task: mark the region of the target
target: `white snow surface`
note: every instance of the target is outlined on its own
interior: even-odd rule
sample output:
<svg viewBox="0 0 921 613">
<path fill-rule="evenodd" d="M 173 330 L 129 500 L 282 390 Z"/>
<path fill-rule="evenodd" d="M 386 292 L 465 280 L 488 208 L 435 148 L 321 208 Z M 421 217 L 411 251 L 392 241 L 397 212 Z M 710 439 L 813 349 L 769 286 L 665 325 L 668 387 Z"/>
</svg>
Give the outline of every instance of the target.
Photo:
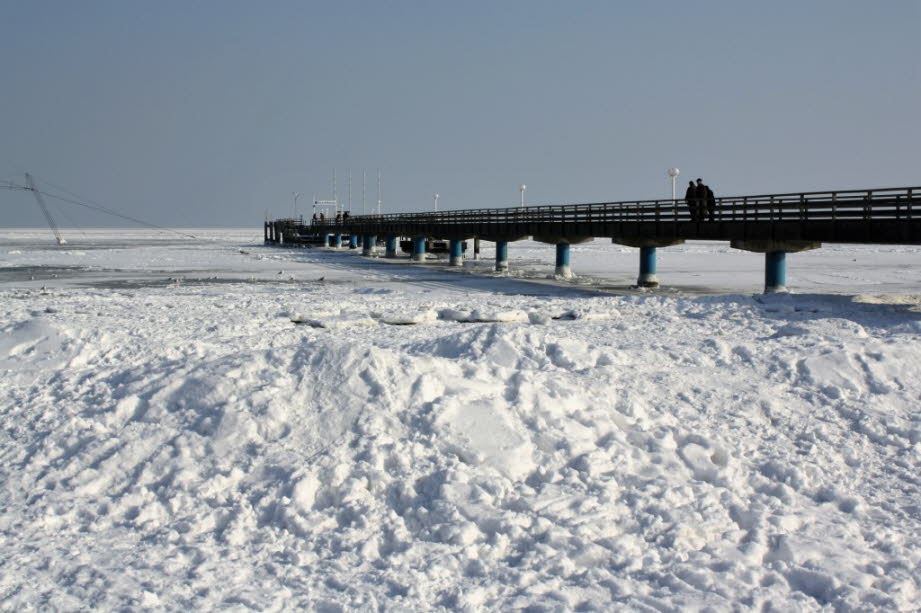
<svg viewBox="0 0 921 613">
<path fill-rule="evenodd" d="M 0 608 L 7 610 L 363 610 L 909 611 L 921 601 L 921 248 L 840 245 L 790 257 L 790 285 L 806 294 L 759 296 L 763 259 L 705 242 L 661 250 L 659 291 L 626 290 L 635 274 L 636 251 L 599 241 L 573 247 L 574 281 L 551 280 L 553 246 L 513 242 L 510 274 L 489 273 L 491 253 L 457 271 L 436 259 L 423 264 L 363 258 L 353 251 L 265 247 L 259 230 L 192 230 L 200 242 L 143 231 L 84 231 L 57 248 L 44 231 L 0 230 Z"/>
</svg>

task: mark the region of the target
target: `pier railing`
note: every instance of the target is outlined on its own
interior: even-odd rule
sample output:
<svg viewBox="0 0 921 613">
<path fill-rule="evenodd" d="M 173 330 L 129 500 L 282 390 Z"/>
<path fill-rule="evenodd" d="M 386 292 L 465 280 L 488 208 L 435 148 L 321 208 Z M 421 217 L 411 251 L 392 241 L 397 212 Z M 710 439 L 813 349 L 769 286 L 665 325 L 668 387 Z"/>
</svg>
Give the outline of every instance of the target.
<svg viewBox="0 0 921 613">
<path fill-rule="evenodd" d="M 919 219 L 921 200 L 921 187 L 912 187 L 789 193 L 716 198 L 712 221 L 750 221 L 755 222 L 865 220 L 906 220 Z M 471 209 L 433 212 L 353 216 L 340 221 L 329 219 L 312 223 L 323 226 L 406 223 L 457 225 L 475 224 L 578 223 L 671 222 L 694 222 L 688 203 L 683 199 L 663 199 L 560 205 L 544 205 L 520 207 Z M 710 220 L 710 213 L 703 213 L 701 222 Z"/>
</svg>

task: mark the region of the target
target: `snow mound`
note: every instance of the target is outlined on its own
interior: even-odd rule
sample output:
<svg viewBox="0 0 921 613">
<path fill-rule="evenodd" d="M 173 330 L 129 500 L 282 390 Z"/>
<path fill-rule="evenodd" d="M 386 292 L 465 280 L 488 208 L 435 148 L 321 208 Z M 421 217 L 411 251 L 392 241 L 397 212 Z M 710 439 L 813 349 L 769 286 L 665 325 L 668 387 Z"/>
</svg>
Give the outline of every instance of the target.
<svg viewBox="0 0 921 613">
<path fill-rule="evenodd" d="M 376 314 L 376 318 L 382 323 L 392 325 L 413 325 L 427 323 L 432 323 L 438 319 L 438 315 L 436 311 L 429 309 L 425 309 L 414 313 L 402 311 L 403 312 L 389 312 Z"/>
</svg>

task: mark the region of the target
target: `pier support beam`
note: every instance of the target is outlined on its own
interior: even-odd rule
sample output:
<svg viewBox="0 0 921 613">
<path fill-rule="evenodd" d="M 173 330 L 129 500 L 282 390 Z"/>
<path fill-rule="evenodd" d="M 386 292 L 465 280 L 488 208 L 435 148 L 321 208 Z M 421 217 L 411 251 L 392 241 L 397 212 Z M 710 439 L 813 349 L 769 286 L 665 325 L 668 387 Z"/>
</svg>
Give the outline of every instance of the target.
<svg viewBox="0 0 921 613">
<path fill-rule="evenodd" d="M 350 233 L 349 238 L 349 249 L 357 249 L 358 245 L 358 235 L 353 233 Z"/>
<path fill-rule="evenodd" d="M 269 226 L 268 222 L 264 222 L 264 243 L 266 243 L 270 242 L 269 239 Z"/>
<path fill-rule="evenodd" d="M 387 235 L 385 238 L 385 258 L 397 258 L 397 236 L 393 235 Z"/>
<path fill-rule="evenodd" d="M 331 237 L 332 235 L 330 233 L 324 232 L 323 237 L 323 246 L 326 247 L 330 247 L 331 243 Z"/>
<path fill-rule="evenodd" d="M 637 283 L 638 287 L 654 288 L 660 286 L 657 277 L 656 247 L 640 247 L 640 271 Z"/>
<path fill-rule="evenodd" d="M 508 256 L 508 241 L 504 240 L 496 240 L 495 270 L 499 272 L 507 271 L 509 267 Z"/>
<path fill-rule="evenodd" d="M 343 242 L 342 235 L 341 233 L 337 233 L 334 235 L 334 239 L 333 244 L 335 248 L 341 248 Z"/>
<path fill-rule="evenodd" d="M 787 292 L 786 283 L 786 251 L 772 251 L 765 253 L 765 287 L 764 294 L 772 293 Z"/>
<path fill-rule="evenodd" d="M 363 238 L 363 243 L 362 256 L 371 256 L 375 247 L 377 238 L 376 235 L 365 235 Z"/>
<path fill-rule="evenodd" d="M 475 260 L 479 260 L 480 250 L 480 241 L 479 237 L 474 237 L 473 258 Z"/>
<path fill-rule="evenodd" d="M 534 241 L 552 244 L 556 244 L 556 266 L 555 275 L 564 278 L 569 278 L 573 277 L 570 265 L 570 244 L 579 244 L 595 240 L 590 236 L 571 236 L 549 235 L 536 235 L 532 237 Z"/>
<path fill-rule="evenodd" d="M 413 237 L 413 249 L 412 260 L 414 261 L 421 262 L 425 260 L 425 239 L 424 235 L 419 237 Z"/>
<path fill-rule="evenodd" d="M 570 263 L 570 244 L 568 243 L 561 242 L 556 244 L 556 260 L 555 275 L 564 278 L 572 278 L 572 273 Z"/>
<path fill-rule="evenodd" d="M 450 251 L 449 252 L 450 256 L 449 263 L 450 266 L 463 266 L 463 256 L 462 239 L 450 239 L 449 246 Z"/>
<path fill-rule="evenodd" d="M 653 288 L 659 287 L 659 283 L 657 275 L 657 248 L 673 246 L 686 242 L 680 239 L 672 240 L 644 239 L 625 239 L 613 238 L 612 243 L 640 249 L 640 269 L 637 284 L 638 287 Z"/>
<path fill-rule="evenodd" d="M 805 241 L 748 240 L 750 241 L 732 241 L 730 247 L 753 252 L 765 253 L 765 294 L 787 292 L 786 281 L 786 254 L 820 248 L 822 243 Z"/>
</svg>

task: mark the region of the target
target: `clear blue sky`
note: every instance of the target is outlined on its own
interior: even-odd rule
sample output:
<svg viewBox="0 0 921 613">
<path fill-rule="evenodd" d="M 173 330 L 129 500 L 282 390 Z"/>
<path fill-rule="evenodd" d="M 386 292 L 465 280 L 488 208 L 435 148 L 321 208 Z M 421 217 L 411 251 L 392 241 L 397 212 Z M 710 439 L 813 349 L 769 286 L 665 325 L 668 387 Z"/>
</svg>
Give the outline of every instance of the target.
<svg viewBox="0 0 921 613">
<path fill-rule="evenodd" d="M 526 182 L 528 203 L 604 201 L 668 196 L 665 168 L 679 166 L 683 180 L 703 176 L 719 195 L 921 184 L 921 0 L 851 1 L 545 2 L 374 2 L 88 1 L 0 0 L 0 181 L 26 171 L 119 210 L 160 224 L 258 226 L 266 210 L 277 216 L 291 211 L 291 192 L 306 192 L 299 202 L 306 212 L 312 194 L 330 198 L 332 168 L 339 168 L 339 195 L 345 199 L 345 169 L 353 167 L 353 210 L 360 209 L 360 169 L 369 169 L 369 202 L 375 198 L 374 169 L 383 168 L 384 208 L 388 212 L 429 209 L 436 190 L 443 209 L 510 205 L 518 201 L 518 183 Z M 28 193 L 0 191 L 0 226 L 44 225 Z M 118 223 L 68 207 L 68 216 L 85 225 Z"/>
</svg>

